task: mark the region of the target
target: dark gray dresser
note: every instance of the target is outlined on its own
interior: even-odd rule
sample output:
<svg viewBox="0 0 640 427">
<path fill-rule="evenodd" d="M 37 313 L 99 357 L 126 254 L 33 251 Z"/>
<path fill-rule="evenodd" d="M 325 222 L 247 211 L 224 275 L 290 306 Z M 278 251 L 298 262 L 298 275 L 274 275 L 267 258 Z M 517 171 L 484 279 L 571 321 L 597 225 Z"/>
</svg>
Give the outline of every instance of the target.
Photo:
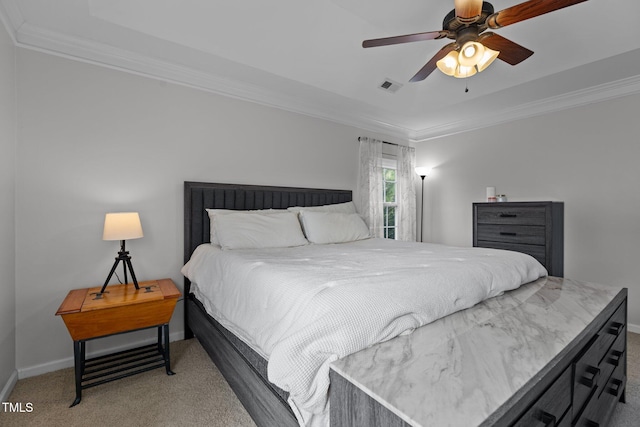
<svg viewBox="0 0 640 427">
<path fill-rule="evenodd" d="M 473 203 L 473 247 L 480 247 L 511 250 L 528 254 L 537 259 L 547 270 L 550 276 L 563 277 L 563 260 L 564 246 L 563 242 L 564 228 L 564 202 L 498 202 L 496 203 Z"/>
</svg>

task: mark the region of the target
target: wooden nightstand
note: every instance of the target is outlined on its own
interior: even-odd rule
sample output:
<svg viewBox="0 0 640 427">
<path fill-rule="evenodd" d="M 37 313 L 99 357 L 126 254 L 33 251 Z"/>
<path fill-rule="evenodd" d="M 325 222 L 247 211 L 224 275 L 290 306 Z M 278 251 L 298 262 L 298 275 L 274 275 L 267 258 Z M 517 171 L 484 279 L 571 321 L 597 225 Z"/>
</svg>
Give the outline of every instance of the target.
<svg viewBox="0 0 640 427">
<path fill-rule="evenodd" d="M 81 391 L 84 389 L 164 366 L 168 375 L 173 375 L 170 366 L 169 337 L 169 322 L 181 293 L 170 278 L 138 283 L 140 288 L 136 290 L 133 284 L 119 285 L 109 285 L 102 297 L 97 297 L 102 286 L 71 290 L 55 314 L 61 316 L 74 342 L 74 354 L 76 397 L 71 407 L 81 402 Z M 158 328 L 158 343 L 85 360 L 85 343 L 89 340 L 154 327 Z"/>
</svg>

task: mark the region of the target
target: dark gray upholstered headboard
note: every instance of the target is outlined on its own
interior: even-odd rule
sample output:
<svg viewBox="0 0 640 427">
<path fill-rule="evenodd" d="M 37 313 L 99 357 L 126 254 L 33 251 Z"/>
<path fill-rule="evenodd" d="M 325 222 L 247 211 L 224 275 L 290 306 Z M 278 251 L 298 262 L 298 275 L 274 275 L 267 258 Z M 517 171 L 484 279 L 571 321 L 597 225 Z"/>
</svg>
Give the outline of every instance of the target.
<svg viewBox="0 0 640 427">
<path fill-rule="evenodd" d="M 318 189 L 231 184 L 192 182 L 184 181 L 184 262 L 186 263 L 197 246 L 210 241 L 209 217 L 206 208 L 241 210 L 266 209 L 283 209 L 293 206 L 315 206 L 347 202 L 352 200 L 352 190 L 340 190 Z M 186 303 L 185 297 L 185 337 L 190 338 L 192 334 L 188 327 Z M 184 296 L 188 297 L 190 289 L 190 282 L 185 277 L 184 288 Z"/>
<path fill-rule="evenodd" d="M 186 263 L 197 246 L 210 240 L 209 218 L 205 208 L 241 210 L 266 209 L 283 209 L 293 206 L 314 206 L 352 201 L 352 190 L 338 190 L 280 187 L 192 182 L 184 182 L 184 189 L 184 262 Z"/>
</svg>

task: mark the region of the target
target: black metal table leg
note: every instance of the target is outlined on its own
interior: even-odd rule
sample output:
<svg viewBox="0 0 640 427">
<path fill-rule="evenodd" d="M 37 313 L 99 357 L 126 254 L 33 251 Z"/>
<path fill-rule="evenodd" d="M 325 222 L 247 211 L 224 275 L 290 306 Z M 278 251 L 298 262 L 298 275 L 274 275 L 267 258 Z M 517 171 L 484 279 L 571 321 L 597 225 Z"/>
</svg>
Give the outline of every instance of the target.
<svg viewBox="0 0 640 427">
<path fill-rule="evenodd" d="M 165 366 L 167 375 L 172 375 L 176 374 L 172 371 L 171 372 L 170 361 L 169 336 L 169 324 L 165 324 L 160 328 L 159 326 L 159 340 L 161 335 L 165 336 L 164 337 L 164 341 L 163 354 L 165 361 Z"/>
<path fill-rule="evenodd" d="M 85 341 L 74 341 L 74 360 L 75 380 L 76 398 L 70 406 L 71 408 L 81 402 L 82 384 L 82 378 L 84 369 L 85 351 Z"/>
</svg>

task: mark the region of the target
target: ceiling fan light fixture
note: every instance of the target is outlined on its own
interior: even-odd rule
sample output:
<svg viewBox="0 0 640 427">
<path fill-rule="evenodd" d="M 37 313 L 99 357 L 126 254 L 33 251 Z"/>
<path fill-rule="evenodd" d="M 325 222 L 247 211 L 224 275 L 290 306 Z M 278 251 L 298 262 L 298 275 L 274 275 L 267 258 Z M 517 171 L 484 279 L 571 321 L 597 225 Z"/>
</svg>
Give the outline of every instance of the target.
<svg viewBox="0 0 640 427">
<path fill-rule="evenodd" d="M 449 76 L 454 76 L 455 72 L 459 65 L 458 60 L 458 52 L 454 50 L 450 52 L 444 57 L 438 61 L 436 63 L 437 68 L 443 73 Z"/>
<path fill-rule="evenodd" d="M 470 77 L 476 74 L 477 72 L 476 67 L 474 66 L 469 66 L 459 65 L 456 70 L 455 75 L 454 73 L 453 77 L 460 78 L 465 78 Z"/>
<path fill-rule="evenodd" d="M 475 66 L 482 58 L 484 54 L 485 48 L 481 43 L 473 41 L 469 41 L 464 44 L 460 50 L 458 57 L 458 61 L 462 66 L 469 67 Z"/>
<path fill-rule="evenodd" d="M 498 56 L 500 52 L 485 47 L 484 53 L 480 61 L 476 65 L 478 72 L 481 72 L 489 66 Z"/>
</svg>

